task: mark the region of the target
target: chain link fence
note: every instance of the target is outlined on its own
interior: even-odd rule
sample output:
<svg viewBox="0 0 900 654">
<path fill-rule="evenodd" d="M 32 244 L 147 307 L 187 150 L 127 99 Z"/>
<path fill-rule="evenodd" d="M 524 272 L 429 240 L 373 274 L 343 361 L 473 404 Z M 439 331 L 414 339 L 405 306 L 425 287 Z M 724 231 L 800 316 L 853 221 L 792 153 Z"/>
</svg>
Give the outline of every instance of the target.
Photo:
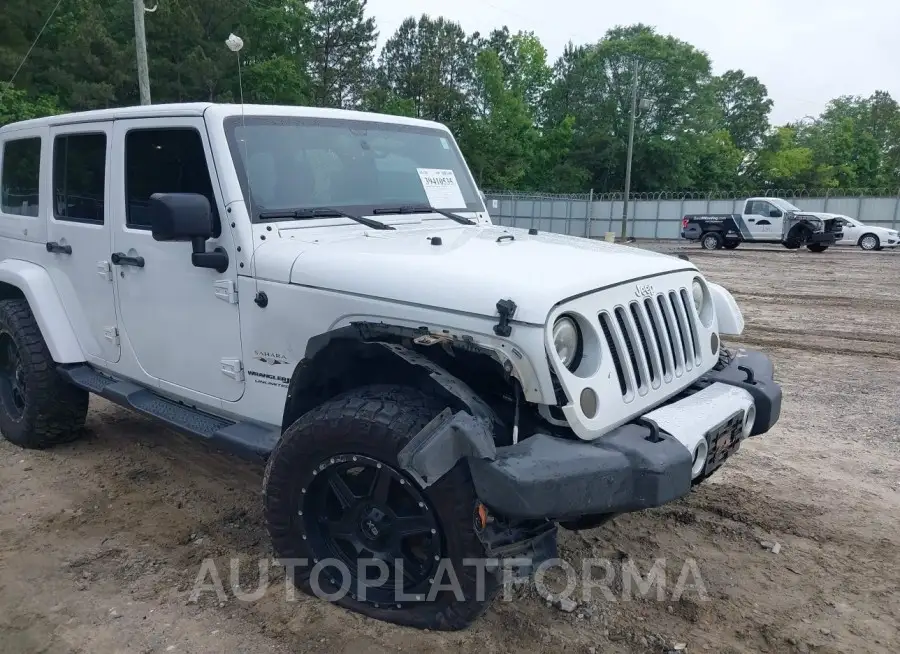
<svg viewBox="0 0 900 654">
<path fill-rule="evenodd" d="M 900 189 L 874 188 L 860 189 L 771 189 L 740 194 L 725 191 L 633 193 L 629 195 L 626 236 L 641 239 L 679 239 L 682 217 L 687 214 L 724 213 L 741 213 L 747 197 L 783 197 L 803 210 L 847 215 L 868 224 L 897 229 L 900 222 Z M 501 191 L 485 191 L 487 209 L 495 224 L 593 238 L 603 238 L 606 232 L 622 234 L 623 193 L 548 194 Z"/>
</svg>

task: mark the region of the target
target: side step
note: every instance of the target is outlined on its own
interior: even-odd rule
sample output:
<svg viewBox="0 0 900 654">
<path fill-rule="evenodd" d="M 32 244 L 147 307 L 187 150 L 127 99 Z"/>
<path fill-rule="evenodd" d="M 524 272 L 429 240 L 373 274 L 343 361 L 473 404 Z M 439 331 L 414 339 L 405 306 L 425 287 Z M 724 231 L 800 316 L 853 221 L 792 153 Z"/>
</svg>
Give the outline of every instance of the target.
<svg viewBox="0 0 900 654">
<path fill-rule="evenodd" d="M 59 372 L 68 382 L 117 404 L 159 421 L 172 429 L 190 436 L 195 436 L 206 440 L 215 446 L 251 460 L 266 459 L 276 445 L 280 437 L 280 432 L 266 429 L 252 423 L 236 422 L 206 413 L 160 396 L 145 387 L 126 381 L 120 381 L 99 373 L 88 365 L 78 364 L 58 367 Z"/>
</svg>

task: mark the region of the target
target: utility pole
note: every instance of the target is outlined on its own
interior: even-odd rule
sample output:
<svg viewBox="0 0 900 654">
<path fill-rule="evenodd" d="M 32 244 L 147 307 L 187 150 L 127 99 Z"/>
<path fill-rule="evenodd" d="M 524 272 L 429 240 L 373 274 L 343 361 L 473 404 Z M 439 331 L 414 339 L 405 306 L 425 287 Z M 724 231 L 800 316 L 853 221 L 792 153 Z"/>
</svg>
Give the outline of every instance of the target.
<svg viewBox="0 0 900 654">
<path fill-rule="evenodd" d="M 623 207 L 621 231 L 621 237 L 624 241 L 626 235 L 628 208 L 631 178 L 633 147 L 634 135 L 638 93 L 638 76 L 639 66 L 638 59 L 634 58 L 632 96 L 630 122 L 626 169 L 625 186 L 623 200 Z"/>
<path fill-rule="evenodd" d="M 148 62 L 147 56 L 145 23 L 144 17 L 145 9 L 144 0 L 134 0 L 134 17 L 135 31 L 136 53 L 138 76 L 140 95 L 140 100 L 142 105 L 147 105 L 151 104 Z"/>
</svg>

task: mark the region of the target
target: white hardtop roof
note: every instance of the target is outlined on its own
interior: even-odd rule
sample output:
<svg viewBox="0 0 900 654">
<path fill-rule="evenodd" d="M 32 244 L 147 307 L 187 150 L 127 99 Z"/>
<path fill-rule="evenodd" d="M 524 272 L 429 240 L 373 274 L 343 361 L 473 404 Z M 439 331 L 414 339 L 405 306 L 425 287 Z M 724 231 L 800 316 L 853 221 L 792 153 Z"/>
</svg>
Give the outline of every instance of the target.
<svg viewBox="0 0 900 654">
<path fill-rule="evenodd" d="M 198 117 L 206 115 L 215 120 L 243 114 L 247 116 L 270 115 L 297 117 L 325 118 L 349 120 L 365 120 L 396 124 L 412 125 L 447 130 L 445 126 L 432 121 L 406 117 L 350 110 L 282 105 L 226 104 L 204 103 L 174 103 L 169 104 L 145 105 L 70 113 L 23 121 L 0 127 L 0 133 L 28 128 L 130 119 L 191 116 Z"/>
</svg>

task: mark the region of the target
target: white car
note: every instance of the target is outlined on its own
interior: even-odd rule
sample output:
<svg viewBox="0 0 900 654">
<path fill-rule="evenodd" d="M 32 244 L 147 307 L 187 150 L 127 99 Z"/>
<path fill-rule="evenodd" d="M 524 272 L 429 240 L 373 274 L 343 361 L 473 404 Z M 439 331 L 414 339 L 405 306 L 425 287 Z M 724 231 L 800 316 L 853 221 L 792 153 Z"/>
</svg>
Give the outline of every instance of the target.
<svg viewBox="0 0 900 654">
<path fill-rule="evenodd" d="M 770 360 L 759 351 L 726 351 L 720 335 L 740 335 L 745 322 L 733 296 L 682 259 L 614 244 L 494 226 L 452 133 L 442 124 L 404 117 L 302 107 L 201 104 L 142 106 L 49 117 L 0 128 L 0 432 L 21 447 L 49 447 L 81 436 L 91 392 L 218 447 L 267 461 L 263 490 L 264 514 L 275 552 L 297 587 L 369 616 L 429 629 L 460 629 L 484 613 L 511 567 L 524 574 L 556 555 L 557 523 L 577 529 L 599 525 L 617 514 L 656 507 L 684 496 L 737 452 L 745 438 L 768 432 L 779 419 L 782 395 Z"/>
<path fill-rule="evenodd" d="M 843 222 L 843 238 L 834 245 L 847 246 L 857 246 L 864 250 L 880 250 L 884 248 L 896 248 L 900 243 L 900 237 L 898 237 L 898 230 L 877 226 L 867 225 L 854 218 L 840 214 L 829 214 Z"/>
</svg>

